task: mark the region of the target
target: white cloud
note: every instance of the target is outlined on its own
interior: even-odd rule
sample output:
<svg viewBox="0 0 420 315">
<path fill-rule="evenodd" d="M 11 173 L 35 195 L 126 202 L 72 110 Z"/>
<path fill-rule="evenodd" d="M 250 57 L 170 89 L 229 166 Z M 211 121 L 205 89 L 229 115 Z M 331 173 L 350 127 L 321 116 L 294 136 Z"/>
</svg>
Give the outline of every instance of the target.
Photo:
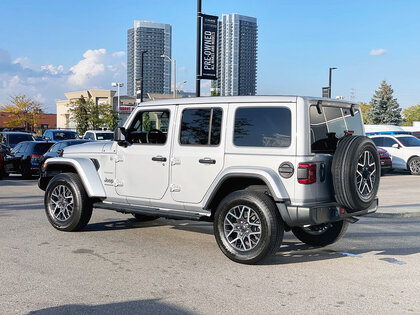
<svg viewBox="0 0 420 315">
<path fill-rule="evenodd" d="M 184 66 L 182 66 L 177 69 L 177 70 L 181 72 L 182 72 L 186 71 L 186 67 Z"/>
<path fill-rule="evenodd" d="M 125 53 L 124 51 L 120 51 L 116 52 L 112 53 L 112 55 L 110 56 L 115 57 L 122 57 L 126 54 Z"/>
<path fill-rule="evenodd" d="M 83 54 L 83 58 L 74 65 L 68 68 L 62 65 L 58 65 L 48 64 L 40 66 L 32 66 L 29 57 L 21 57 L 17 58 L 12 62 L 10 55 L 7 51 L 0 49 L 0 105 L 8 104 L 11 96 L 19 94 L 25 94 L 44 104 L 46 112 L 55 112 L 55 100 L 64 98 L 64 93 L 71 91 L 96 88 L 107 89 L 111 89 L 111 81 L 125 82 L 126 70 L 126 61 L 120 58 L 125 54 L 121 52 L 108 53 L 107 50 L 103 49 L 88 50 Z"/>
<path fill-rule="evenodd" d="M 370 51 L 370 55 L 375 56 L 379 56 L 385 54 L 387 51 L 385 49 L 381 48 L 379 49 L 373 49 Z"/>
</svg>

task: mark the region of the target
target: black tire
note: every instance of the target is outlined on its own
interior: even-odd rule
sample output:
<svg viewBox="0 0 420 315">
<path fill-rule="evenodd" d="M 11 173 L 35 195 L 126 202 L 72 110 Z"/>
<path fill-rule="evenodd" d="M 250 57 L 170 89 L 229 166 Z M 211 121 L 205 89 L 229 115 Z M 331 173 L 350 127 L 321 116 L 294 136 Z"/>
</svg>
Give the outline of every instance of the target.
<svg viewBox="0 0 420 315">
<path fill-rule="evenodd" d="M 32 174 L 29 166 L 25 165 L 22 165 L 22 175 L 23 179 L 28 180 L 26 179 L 30 179 L 32 178 Z"/>
<path fill-rule="evenodd" d="M 306 228 L 298 227 L 293 227 L 292 230 L 293 234 L 301 241 L 306 244 L 313 246 L 326 246 L 333 243 L 337 242 L 345 233 L 348 227 L 349 223 L 342 221 L 333 222 L 310 227 Z"/>
<path fill-rule="evenodd" d="M 88 223 L 92 214 L 92 203 L 88 196 L 78 175 L 73 173 L 62 173 L 52 178 L 45 191 L 44 204 L 47 217 L 53 227 L 61 231 L 78 231 L 83 229 Z M 63 207 L 54 211 L 53 206 L 59 202 L 63 202 L 58 198 L 53 196 L 53 191 L 56 196 L 57 192 L 63 192 L 63 196 L 70 196 L 70 193 L 73 199 L 73 207 L 61 205 Z M 62 208 L 67 208 L 69 211 L 65 212 Z M 64 199 L 70 201 L 70 197 Z M 57 214 L 57 210 L 61 211 Z"/>
<path fill-rule="evenodd" d="M 413 157 L 411 158 L 410 158 L 407 164 L 409 170 L 412 175 L 420 175 L 420 157 Z"/>
<path fill-rule="evenodd" d="M 135 219 L 140 222 L 144 222 L 151 221 L 158 219 L 160 217 L 152 216 L 145 215 L 139 214 L 133 214 L 135 213 L 132 214 Z"/>
<path fill-rule="evenodd" d="M 223 199 L 216 209 L 214 220 L 214 232 L 217 243 L 222 252 L 230 259 L 236 262 L 246 264 L 253 264 L 276 252 L 280 246 L 283 238 L 284 230 L 284 225 L 280 215 L 276 206 L 272 199 L 263 193 L 252 191 L 238 191 L 230 194 Z M 244 216 L 247 218 L 235 220 L 236 229 L 232 224 L 229 230 L 225 220 L 227 217 L 229 221 L 233 221 L 230 211 L 238 211 L 239 214 L 242 208 L 242 214 L 237 216 L 241 218 Z M 229 239 L 229 235 L 236 233 L 232 238 L 239 238 L 242 232 L 247 233 L 241 239 L 248 238 L 246 241 L 239 240 L 232 244 Z M 239 249 L 237 245 L 239 241 L 239 246 L 248 244 L 249 248 Z M 245 209 L 250 209 L 247 214 Z M 242 230 L 236 231 L 237 228 Z"/>
<path fill-rule="evenodd" d="M 333 160 L 331 170 L 332 170 L 333 184 L 336 201 L 350 212 L 368 209 L 375 199 L 379 187 L 380 177 L 380 160 L 376 147 L 370 138 L 363 136 L 346 136 L 339 141 Z"/>
</svg>

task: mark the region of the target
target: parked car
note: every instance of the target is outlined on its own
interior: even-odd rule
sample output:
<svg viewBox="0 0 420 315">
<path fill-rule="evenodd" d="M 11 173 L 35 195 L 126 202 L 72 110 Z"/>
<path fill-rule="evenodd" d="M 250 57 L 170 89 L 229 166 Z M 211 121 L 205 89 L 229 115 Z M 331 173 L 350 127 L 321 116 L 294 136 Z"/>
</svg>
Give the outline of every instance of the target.
<svg viewBox="0 0 420 315">
<path fill-rule="evenodd" d="M 49 149 L 40 159 L 40 166 L 42 166 L 44 162 L 48 159 L 53 157 L 57 157 L 60 155 L 60 151 L 69 146 L 81 144 L 92 141 L 83 139 L 78 139 L 76 140 L 67 140 L 61 141 L 56 143 L 52 146 Z"/>
<path fill-rule="evenodd" d="M 47 159 L 38 183 L 45 192 L 45 213 L 52 226 L 60 231 L 75 231 L 83 229 L 89 222 L 94 207 L 132 214 L 141 222 L 162 217 L 212 221 L 217 244 L 226 256 L 236 262 L 252 264 L 277 251 L 282 242 L 284 231 L 292 231 L 298 239 L 309 245 L 324 246 L 334 243 L 343 236 L 349 223 L 358 221 L 355 217 L 375 212 L 377 208 L 377 194 L 380 178 L 380 164 L 378 152 L 372 140 L 365 136 L 360 109 L 357 104 L 329 99 L 289 96 L 252 96 L 244 97 L 194 98 L 148 102 L 133 111 L 123 127 L 117 128 L 115 141 L 90 143 L 66 148 L 62 157 Z"/>
<path fill-rule="evenodd" d="M 408 170 L 414 175 L 420 175 L 420 139 L 417 138 L 411 135 L 384 135 L 374 135 L 370 136 L 373 141 L 377 147 L 383 147 L 391 154 L 392 158 L 392 168 L 395 169 Z"/>
<path fill-rule="evenodd" d="M 13 132 L 7 131 L 9 132 L 0 132 L 0 143 L 9 148 L 12 149 L 18 144 L 23 141 L 33 141 L 35 140 L 33 136 L 31 134 L 23 132 Z"/>
<path fill-rule="evenodd" d="M 39 174 L 39 161 L 42 156 L 54 143 L 50 142 L 30 141 L 24 141 L 15 146 L 10 155 L 6 156 L 4 161 L 4 165 L 5 173 L 10 174 L 14 173 L 21 174 L 25 178 L 29 178 L 33 175 Z"/>
<path fill-rule="evenodd" d="M 0 181 L 3 177 L 4 171 L 4 155 L 5 153 L 1 151 L 0 152 Z"/>
<path fill-rule="evenodd" d="M 87 139 L 97 141 L 110 140 L 111 142 L 114 138 L 114 133 L 110 131 L 99 131 L 90 130 L 86 131 L 83 137 L 83 139 Z"/>
<path fill-rule="evenodd" d="M 49 141 L 56 142 L 66 140 L 71 140 L 78 139 L 78 135 L 77 132 L 68 130 L 46 130 L 43 135 L 42 139 L 45 141 Z"/>
<path fill-rule="evenodd" d="M 379 154 L 381 166 L 381 175 L 383 175 L 391 171 L 392 171 L 392 162 L 391 155 L 385 149 L 378 147 L 377 148 Z"/>
</svg>

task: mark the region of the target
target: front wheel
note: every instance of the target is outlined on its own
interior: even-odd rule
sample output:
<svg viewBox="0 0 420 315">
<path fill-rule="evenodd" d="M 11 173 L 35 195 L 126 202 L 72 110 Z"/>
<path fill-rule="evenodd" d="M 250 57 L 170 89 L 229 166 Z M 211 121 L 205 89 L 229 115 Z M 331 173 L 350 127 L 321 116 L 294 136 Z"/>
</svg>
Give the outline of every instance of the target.
<svg viewBox="0 0 420 315">
<path fill-rule="evenodd" d="M 54 228 L 63 231 L 77 231 L 83 229 L 88 223 L 91 217 L 92 211 L 92 204 L 78 175 L 73 173 L 62 173 L 54 177 L 47 186 L 45 193 L 44 201 L 46 214 L 49 221 Z"/>
<path fill-rule="evenodd" d="M 410 159 L 408 163 L 409 169 L 412 175 L 420 175 L 420 158 L 418 157 L 414 157 Z"/>
<path fill-rule="evenodd" d="M 222 200 L 216 211 L 214 221 L 214 229 L 215 237 L 219 247 L 228 258 L 238 263 L 251 264 L 256 263 L 265 257 L 274 253 L 279 248 L 283 238 L 284 228 L 283 222 L 273 200 L 263 193 L 251 191 L 238 191 L 230 194 Z"/>
<path fill-rule="evenodd" d="M 306 244 L 313 246 L 326 246 L 333 243 L 337 242 L 345 233 L 348 227 L 349 223 L 342 221 L 337 221 L 335 222 L 327 223 L 314 226 L 306 227 L 293 227 L 292 230 L 293 234 L 301 241 Z"/>
</svg>

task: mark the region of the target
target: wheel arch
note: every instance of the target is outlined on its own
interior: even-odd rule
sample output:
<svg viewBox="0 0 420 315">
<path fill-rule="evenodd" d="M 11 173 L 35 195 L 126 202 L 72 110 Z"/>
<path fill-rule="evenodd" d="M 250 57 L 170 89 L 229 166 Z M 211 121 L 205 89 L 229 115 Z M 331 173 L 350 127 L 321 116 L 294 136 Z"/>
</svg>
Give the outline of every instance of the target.
<svg viewBox="0 0 420 315">
<path fill-rule="evenodd" d="M 105 198 L 106 194 L 100 178 L 95 164 L 92 160 L 85 158 L 60 158 L 53 158 L 49 159 L 45 162 L 46 164 L 42 171 L 39 181 L 39 187 L 44 190 L 45 190 L 50 180 L 57 174 L 66 172 L 78 174 L 83 185 L 89 197 Z"/>
<path fill-rule="evenodd" d="M 276 202 L 285 202 L 291 200 L 280 178 L 273 170 L 258 168 L 254 169 L 240 168 L 233 168 L 226 170 L 220 174 L 213 183 L 206 195 L 203 202 L 205 210 L 211 210 L 214 214 L 215 209 L 221 200 L 229 194 L 235 191 L 246 189 L 261 191 L 268 193 Z"/>
</svg>

